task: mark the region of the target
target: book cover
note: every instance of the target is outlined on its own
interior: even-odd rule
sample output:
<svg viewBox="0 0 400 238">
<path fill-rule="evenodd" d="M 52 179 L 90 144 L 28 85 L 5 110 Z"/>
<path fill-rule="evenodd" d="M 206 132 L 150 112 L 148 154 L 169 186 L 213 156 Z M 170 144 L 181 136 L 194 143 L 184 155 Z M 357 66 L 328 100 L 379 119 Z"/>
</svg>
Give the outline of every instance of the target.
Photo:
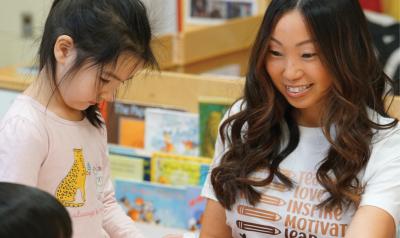
<svg viewBox="0 0 400 238">
<path fill-rule="evenodd" d="M 143 170 L 143 177 L 139 180 L 150 181 L 151 169 L 151 155 L 145 151 L 141 149 L 134 148 L 117 145 L 113 144 L 108 144 L 110 156 L 113 155 L 124 156 L 125 159 L 132 160 L 137 160 L 141 161 Z M 122 161 L 118 166 L 118 167 L 123 165 L 120 164 L 123 163 Z M 122 167 L 121 170 L 125 171 Z M 137 162 L 131 162 L 133 164 Z M 124 163 L 128 163 L 130 162 L 126 162 Z"/>
<path fill-rule="evenodd" d="M 108 139 L 109 143 L 120 144 L 133 147 L 142 148 L 144 147 L 144 124 L 145 116 L 144 111 L 147 106 L 137 104 L 132 102 L 118 101 L 107 103 L 106 110 L 107 119 L 106 123 L 107 125 Z"/>
<path fill-rule="evenodd" d="M 113 180 L 118 179 L 130 179 L 139 181 L 143 181 L 144 177 L 144 160 L 139 158 L 134 158 L 116 154 L 110 154 L 109 157 L 110 163 L 111 177 Z"/>
<path fill-rule="evenodd" d="M 135 221 L 146 222 L 146 223 L 163 225 L 164 226 L 192 230 L 198 230 L 201 226 L 201 219 L 205 206 L 205 199 L 200 197 L 201 187 L 180 187 L 163 185 L 146 182 L 141 182 L 125 180 L 115 180 L 115 195 L 117 200 L 128 215 Z"/>
<path fill-rule="evenodd" d="M 160 109 L 145 109 L 145 149 L 150 152 L 158 151 L 195 156 L 199 155 L 199 121 L 198 114 Z"/>
<path fill-rule="evenodd" d="M 179 185 L 188 186 L 202 186 L 204 183 L 209 170 L 210 165 L 212 160 L 208 158 L 200 157 L 187 156 L 167 153 L 153 153 L 151 161 L 151 181 L 163 184 Z"/>
<path fill-rule="evenodd" d="M 226 98 L 210 97 L 199 97 L 199 103 L 200 137 L 200 155 L 206 157 L 212 158 L 214 155 L 214 150 L 215 144 L 218 134 L 219 125 L 224 115 L 234 100 Z"/>
</svg>

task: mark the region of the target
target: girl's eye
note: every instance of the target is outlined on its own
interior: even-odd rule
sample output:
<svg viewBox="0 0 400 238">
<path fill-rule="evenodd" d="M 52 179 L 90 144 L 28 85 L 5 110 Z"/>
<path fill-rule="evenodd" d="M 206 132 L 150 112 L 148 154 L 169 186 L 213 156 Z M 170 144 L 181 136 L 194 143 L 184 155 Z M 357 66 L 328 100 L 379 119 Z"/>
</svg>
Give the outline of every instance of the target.
<svg viewBox="0 0 400 238">
<path fill-rule="evenodd" d="M 273 50 L 269 50 L 270 54 L 273 56 L 282 56 L 282 54 L 278 51 Z"/>
<path fill-rule="evenodd" d="M 306 54 L 302 54 L 302 57 L 306 59 L 310 59 L 317 55 L 316 53 L 304 53 Z"/>
<path fill-rule="evenodd" d="M 105 78 L 101 77 L 100 76 L 100 81 L 104 84 L 106 84 L 110 82 L 111 81 Z"/>
</svg>

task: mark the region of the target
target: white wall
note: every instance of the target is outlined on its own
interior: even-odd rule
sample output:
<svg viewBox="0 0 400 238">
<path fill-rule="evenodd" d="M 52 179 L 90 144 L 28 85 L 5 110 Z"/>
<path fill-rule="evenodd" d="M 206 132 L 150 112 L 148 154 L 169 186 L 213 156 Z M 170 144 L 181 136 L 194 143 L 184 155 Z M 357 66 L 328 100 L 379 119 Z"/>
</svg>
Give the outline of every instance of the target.
<svg viewBox="0 0 400 238">
<path fill-rule="evenodd" d="M 18 64 L 27 64 L 31 65 L 36 56 L 37 51 L 45 20 L 53 0 L 0 0 L 0 67 Z M 149 11 L 149 15 L 152 22 L 154 33 L 159 34 L 176 32 L 177 25 L 176 20 L 176 5 L 174 0 L 144 0 L 148 8 L 152 8 Z M 33 16 L 34 34 L 33 38 L 26 39 L 22 38 L 22 13 L 29 13 Z"/>
<path fill-rule="evenodd" d="M 0 67 L 15 64 L 31 64 L 36 54 L 39 42 L 38 40 L 41 34 L 44 21 L 49 11 L 52 0 L 0 0 Z M 34 37 L 26 39 L 22 38 L 22 13 L 28 13 L 32 15 L 32 21 L 34 28 Z"/>
</svg>

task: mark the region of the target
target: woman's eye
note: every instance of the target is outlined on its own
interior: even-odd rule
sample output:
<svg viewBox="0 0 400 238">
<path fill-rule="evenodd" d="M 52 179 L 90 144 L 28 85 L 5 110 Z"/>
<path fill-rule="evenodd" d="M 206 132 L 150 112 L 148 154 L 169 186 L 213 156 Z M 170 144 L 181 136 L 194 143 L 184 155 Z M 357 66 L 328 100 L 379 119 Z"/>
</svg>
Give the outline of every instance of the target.
<svg viewBox="0 0 400 238">
<path fill-rule="evenodd" d="M 269 50 L 270 54 L 274 56 L 282 56 L 282 54 L 278 51 L 273 50 Z"/>
<path fill-rule="evenodd" d="M 302 57 L 306 59 L 309 59 L 317 55 L 316 53 L 304 53 L 306 54 L 302 54 Z"/>
</svg>

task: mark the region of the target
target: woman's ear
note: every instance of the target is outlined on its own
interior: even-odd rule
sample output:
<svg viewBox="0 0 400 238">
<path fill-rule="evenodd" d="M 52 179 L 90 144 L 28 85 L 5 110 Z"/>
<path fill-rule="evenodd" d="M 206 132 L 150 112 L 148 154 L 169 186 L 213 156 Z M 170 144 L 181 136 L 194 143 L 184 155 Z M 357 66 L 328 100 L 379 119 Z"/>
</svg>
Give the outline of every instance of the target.
<svg viewBox="0 0 400 238">
<path fill-rule="evenodd" d="M 70 36 L 66 35 L 60 35 L 57 39 L 55 44 L 54 47 L 54 54 L 55 58 L 58 63 L 63 64 L 67 62 L 69 58 L 74 57 L 75 50 L 74 46 L 74 42 L 73 40 Z"/>
</svg>

